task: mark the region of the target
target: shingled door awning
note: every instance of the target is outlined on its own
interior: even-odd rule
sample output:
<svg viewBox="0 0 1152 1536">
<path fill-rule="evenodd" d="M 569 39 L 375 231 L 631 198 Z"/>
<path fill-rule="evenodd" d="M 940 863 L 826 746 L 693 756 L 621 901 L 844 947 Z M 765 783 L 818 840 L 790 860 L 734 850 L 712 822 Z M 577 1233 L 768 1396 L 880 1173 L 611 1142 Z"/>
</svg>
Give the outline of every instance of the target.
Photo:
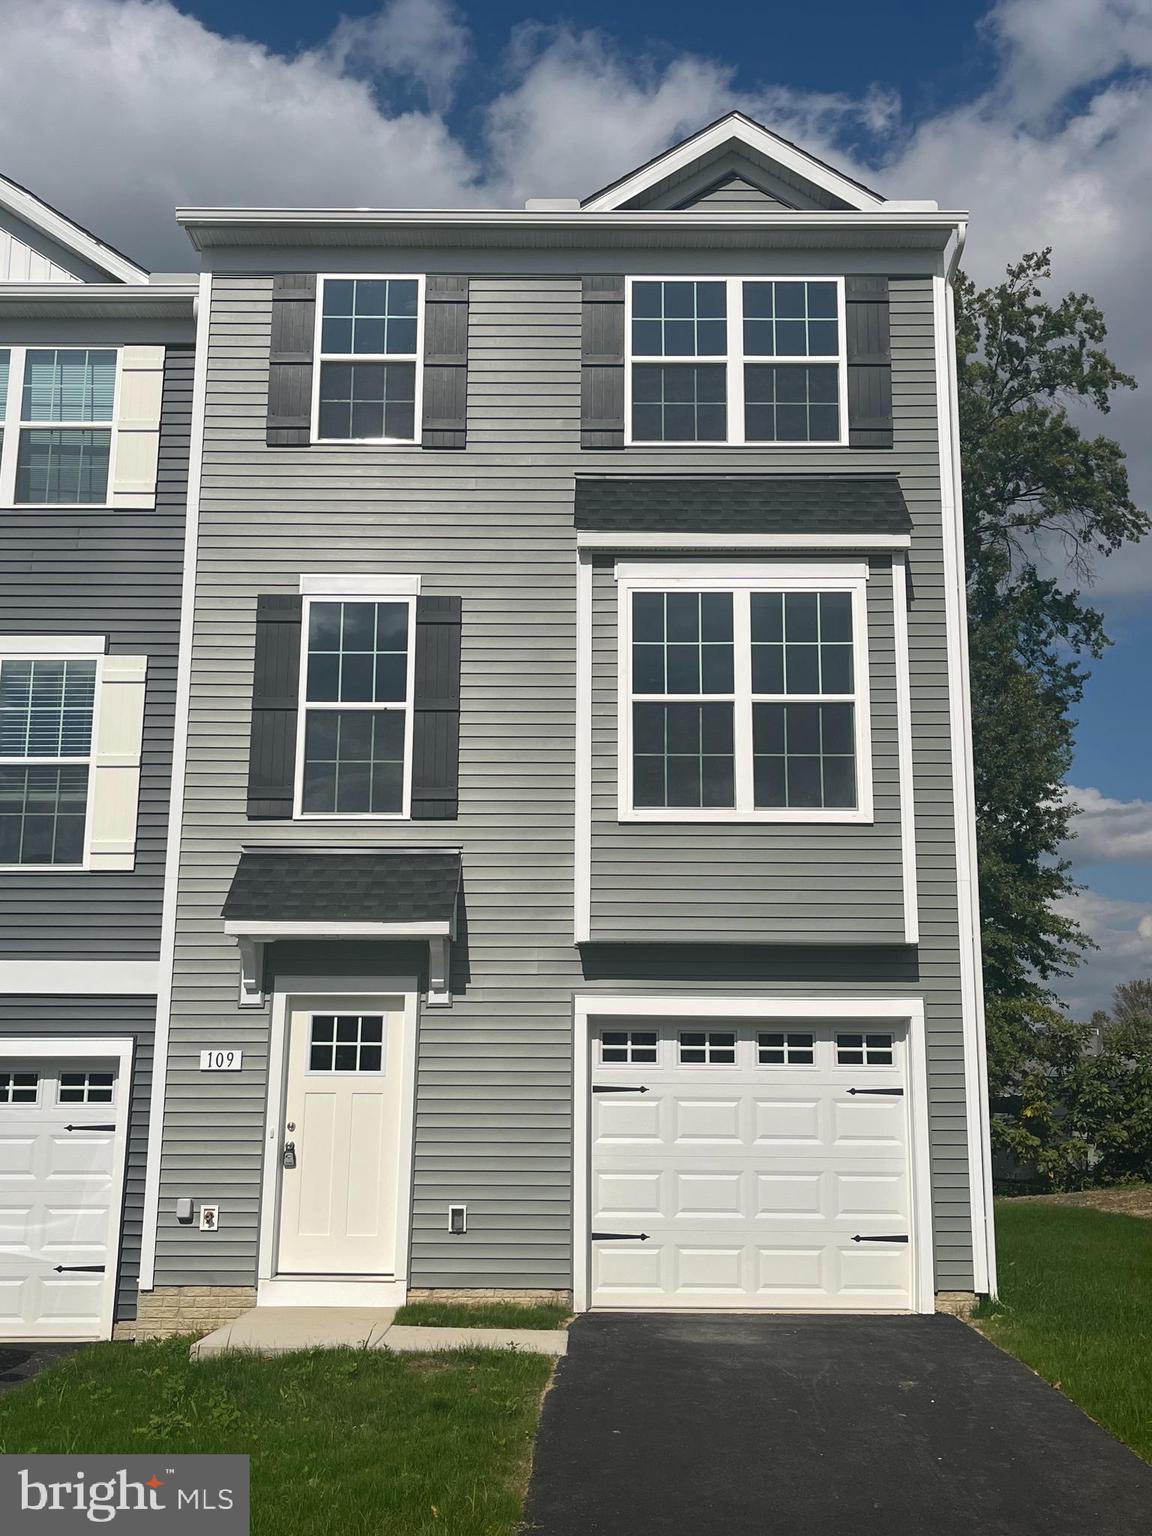
<svg viewBox="0 0 1152 1536">
<path fill-rule="evenodd" d="M 288 850 L 244 849 L 222 910 L 225 933 L 237 940 L 241 955 L 241 1003 L 248 1006 L 263 1006 L 263 960 L 265 944 L 282 940 L 322 938 L 427 940 L 429 947 L 429 1004 L 449 1003 L 448 970 L 450 943 L 455 934 L 462 861 L 456 850 Z"/>
<path fill-rule="evenodd" d="M 780 547 L 900 548 L 909 546 L 912 520 L 897 476 L 847 474 L 843 475 L 624 478 L 615 476 L 577 477 L 575 492 L 575 525 L 581 546 L 702 547 L 728 537 L 735 548 L 757 542 Z"/>
</svg>

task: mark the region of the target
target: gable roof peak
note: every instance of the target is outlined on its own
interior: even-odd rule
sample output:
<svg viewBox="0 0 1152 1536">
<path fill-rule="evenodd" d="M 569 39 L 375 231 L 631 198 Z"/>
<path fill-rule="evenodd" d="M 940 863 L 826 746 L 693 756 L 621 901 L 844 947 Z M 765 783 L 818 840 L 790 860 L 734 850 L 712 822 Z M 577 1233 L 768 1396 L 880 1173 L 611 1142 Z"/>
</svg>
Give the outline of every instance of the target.
<svg viewBox="0 0 1152 1536">
<path fill-rule="evenodd" d="M 102 279 L 116 283 L 143 284 L 149 281 L 149 272 L 107 242 L 101 239 L 21 184 L 0 173 L 0 211 L 5 212 L 45 239 L 46 244 L 68 253 L 81 264 L 81 271 L 95 269 Z"/>
</svg>

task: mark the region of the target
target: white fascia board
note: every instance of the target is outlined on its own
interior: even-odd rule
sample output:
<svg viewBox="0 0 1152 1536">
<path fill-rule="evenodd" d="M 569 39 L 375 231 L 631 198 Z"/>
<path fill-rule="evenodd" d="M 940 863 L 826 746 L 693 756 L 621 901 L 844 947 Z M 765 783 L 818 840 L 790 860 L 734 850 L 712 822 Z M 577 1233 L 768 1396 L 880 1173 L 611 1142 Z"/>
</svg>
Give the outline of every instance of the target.
<svg viewBox="0 0 1152 1536">
<path fill-rule="evenodd" d="M 891 550 L 911 549 L 911 536 L 904 534 L 795 534 L 773 533 L 723 534 L 693 533 L 621 532 L 593 530 L 577 530 L 577 548 L 591 550 L 762 550 L 782 551 L 820 549 L 847 551 L 876 549 Z"/>
<path fill-rule="evenodd" d="M 146 284 L 149 280 L 147 271 L 103 243 L 33 195 L 0 176 L 0 204 L 28 225 L 39 230 L 61 246 L 72 251 L 88 263 L 99 268 L 123 283 Z"/>
<path fill-rule="evenodd" d="M 732 996 L 647 996 L 580 993 L 575 996 L 576 1018 L 591 1016 L 648 1017 L 697 1017 L 747 1019 L 768 1018 L 827 1020 L 862 1018 L 901 1021 L 918 1018 L 925 1011 L 922 997 L 799 998 Z"/>
<path fill-rule="evenodd" d="M 745 564 L 730 563 L 700 566 L 674 561 L 640 562 L 618 561 L 615 566 L 615 576 L 621 583 L 644 582 L 676 582 L 682 584 L 710 581 L 722 586 L 746 584 L 758 585 L 779 581 L 802 583 L 841 582 L 864 582 L 870 577 L 867 562 L 780 563 L 776 562 Z"/>
<path fill-rule="evenodd" d="M 884 206 L 883 200 L 765 128 L 739 116 L 732 114 L 678 145 L 630 176 L 591 198 L 585 206 L 589 212 L 616 210 L 649 188 L 718 150 L 733 146 L 748 148 L 772 160 L 789 171 L 859 210 L 871 210 Z"/>
<path fill-rule="evenodd" d="M 274 941 L 286 938 L 330 937 L 335 938 L 410 938 L 451 937 L 452 924 L 450 919 L 391 923 L 348 921 L 273 921 L 232 919 L 224 921 L 224 931 L 227 936 L 238 938 L 242 937 L 262 941 Z"/>
<path fill-rule="evenodd" d="M 107 961 L 99 960 L 71 961 L 48 958 L 31 959 L 6 959 L 0 962 L 0 995 L 135 996 L 150 996 L 157 994 L 159 970 L 158 961 Z"/>
</svg>

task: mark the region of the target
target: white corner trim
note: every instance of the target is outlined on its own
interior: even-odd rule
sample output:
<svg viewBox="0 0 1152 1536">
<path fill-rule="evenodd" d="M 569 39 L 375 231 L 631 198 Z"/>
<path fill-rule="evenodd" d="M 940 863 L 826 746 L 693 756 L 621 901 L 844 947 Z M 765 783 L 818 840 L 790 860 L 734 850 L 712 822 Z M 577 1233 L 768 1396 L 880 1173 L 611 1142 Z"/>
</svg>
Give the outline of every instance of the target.
<svg viewBox="0 0 1152 1536">
<path fill-rule="evenodd" d="M 23 635 L 2 634 L 0 638 L 0 656 L 7 658 L 84 658 L 104 656 L 106 652 L 107 637 L 103 635 Z"/>
<path fill-rule="evenodd" d="M 897 728 L 903 899 L 905 942 L 911 946 L 919 943 L 916 827 L 915 817 L 909 641 L 908 624 L 908 596 L 906 562 L 902 554 L 893 557 L 892 576 Z"/>
<path fill-rule="evenodd" d="M 966 614 L 967 610 L 957 409 L 955 394 L 956 362 L 952 289 L 942 270 L 933 279 L 934 331 L 941 486 L 943 554 L 952 780 L 956 848 L 960 977 L 964 1055 L 966 1131 L 973 1256 L 973 1288 L 978 1293 L 996 1294 L 996 1265 L 987 1092 L 987 1077 L 974 800 L 972 739 Z"/>
<path fill-rule="evenodd" d="M 698 587 L 711 581 L 720 589 L 739 585 L 770 586 L 775 590 L 778 583 L 804 585 L 816 582 L 836 582 L 855 583 L 869 580 L 868 562 L 767 560 L 760 562 L 718 562 L 696 563 L 673 559 L 647 562 L 622 560 L 615 563 L 615 573 L 617 581 L 633 583 L 651 582 L 663 585 Z"/>
<path fill-rule="evenodd" d="M 419 595 L 421 588 L 421 575 L 383 573 L 375 575 L 358 572 L 345 574 L 333 573 L 301 574 L 299 578 L 299 590 L 302 595 L 329 596 L 336 598 L 363 595 L 383 598 L 394 595 L 401 596 Z"/>
<path fill-rule="evenodd" d="M 197 577 L 198 532 L 203 458 L 209 333 L 211 318 L 212 274 L 205 272 L 199 278 L 189 461 L 173 747 L 163 893 L 153 1066 L 141 1241 L 140 1290 L 151 1290 L 154 1284 L 175 949 L 177 909 L 188 740 L 194 618 Z"/>
<path fill-rule="evenodd" d="M 121 996 L 148 996 L 157 994 L 158 962 L 153 960 L 137 961 L 63 960 L 44 958 L 40 959 L 0 959 L 0 995 Z"/>
<path fill-rule="evenodd" d="M 579 944 L 590 941 L 591 909 L 592 831 L 593 568 L 588 556 L 578 551 L 576 569 L 576 676 L 575 731 L 574 880 L 574 943 Z"/>
<path fill-rule="evenodd" d="M 925 1008 L 921 997 L 814 998 L 622 995 L 577 993 L 574 998 L 573 1113 L 573 1310 L 587 1311 L 590 1297 L 590 1220 L 591 1139 L 590 1048 L 592 1020 L 602 1017 L 637 1018 L 805 1019 L 832 1022 L 842 1019 L 883 1020 L 907 1024 L 907 1073 L 909 1129 L 909 1175 L 913 1274 L 912 1297 L 918 1313 L 934 1313 L 935 1285 Z"/>
<path fill-rule="evenodd" d="M 577 548 L 581 550 L 675 550 L 696 551 L 761 550 L 775 552 L 818 550 L 909 549 L 911 544 L 910 536 L 901 534 L 825 534 L 743 533 L 723 534 L 577 530 Z"/>
</svg>

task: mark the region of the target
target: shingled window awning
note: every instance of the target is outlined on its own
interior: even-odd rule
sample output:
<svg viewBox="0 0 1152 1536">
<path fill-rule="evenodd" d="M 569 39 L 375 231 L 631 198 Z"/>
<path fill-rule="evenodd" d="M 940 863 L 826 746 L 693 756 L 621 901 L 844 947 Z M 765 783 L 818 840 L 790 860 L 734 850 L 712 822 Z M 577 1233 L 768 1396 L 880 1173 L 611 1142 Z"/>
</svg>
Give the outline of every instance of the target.
<svg viewBox="0 0 1152 1536">
<path fill-rule="evenodd" d="M 430 952 L 428 1002 L 448 1002 L 447 970 L 450 941 L 454 937 L 461 876 L 460 853 L 442 850 L 283 850 L 244 849 L 222 910 L 225 933 L 237 940 L 241 951 L 242 974 L 241 1003 L 251 1006 L 263 1005 L 263 949 L 268 942 L 305 938 L 392 939 L 427 939 Z"/>
<path fill-rule="evenodd" d="M 912 520 L 897 476 L 863 475 L 814 476 L 753 476 L 660 478 L 578 477 L 575 486 L 575 525 L 581 545 L 658 545 L 662 537 L 675 546 L 690 546 L 692 541 L 731 537 L 735 544 L 759 539 L 786 547 L 790 540 L 799 548 L 825 543 L 848 547 L 908 547 Z"/>
</svg>

